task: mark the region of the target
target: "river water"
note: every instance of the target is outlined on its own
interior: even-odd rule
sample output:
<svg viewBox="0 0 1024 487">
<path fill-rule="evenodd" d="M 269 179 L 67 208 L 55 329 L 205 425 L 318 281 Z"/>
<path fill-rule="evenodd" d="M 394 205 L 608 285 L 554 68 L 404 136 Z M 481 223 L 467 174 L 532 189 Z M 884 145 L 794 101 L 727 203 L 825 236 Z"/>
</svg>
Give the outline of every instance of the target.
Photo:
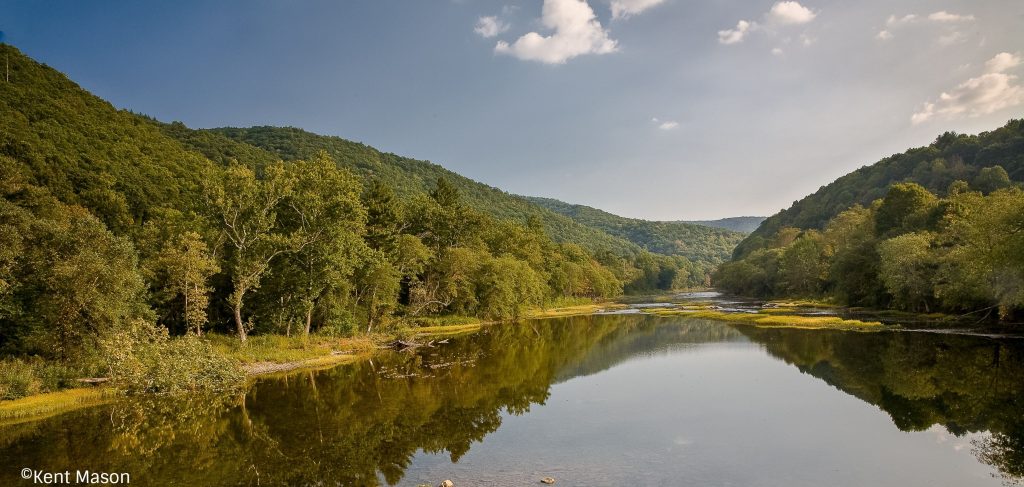
<svg viewBox="0 0 1024 487">
<path fill-rule="evenodd" d="M 558 486 L 993 486 L 1015 481 L 1024 473 L 1024 339 L 909 332 L 866 333 L 756 328 L 682 317 L 619 314 L 540 320 L 492 326 L 429 348 L 383 353 L 370 360 L 315 372 L 306 371 L 257 380 L 243 395 L 125 400 L 27 423 L 0 426 L 0 485 L 31 485 L 20 477 L 20 470 L 128 472 L 133 485 L 435 485 L 448 478 L 457 485 L 534 486 L 543 477 L 555 477 Z"/>
</svg>

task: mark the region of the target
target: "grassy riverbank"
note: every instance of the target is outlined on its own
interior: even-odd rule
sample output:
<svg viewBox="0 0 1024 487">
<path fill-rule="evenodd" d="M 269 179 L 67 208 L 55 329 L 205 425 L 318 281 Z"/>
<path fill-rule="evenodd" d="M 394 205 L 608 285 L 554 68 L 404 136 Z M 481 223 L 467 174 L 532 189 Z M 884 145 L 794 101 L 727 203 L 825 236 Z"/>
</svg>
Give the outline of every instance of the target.
<svg viewBox="0 0 1024 487">
<path fill-rule="evenodd" d="M 102 404 L 113 400 L 116 394 L 111 387 L 84 387 L 33 395 L 14 400 L 0 401 L 0 426 L 40 419 L 86 407 Z"/>
<path fill-rule="evenodd" d="M 209 345 L 217 356 L 225 358 L 236 365 L 247 378 L 295 370 L 324 368 L 365 359 L 397 339 L 423 340 L 474 332 L 491 323 L 474 317 L 456 316 L 434 316 L 417 318 L 396 323 L 392 331 L 347 337 L 333 337 L 314 334 L 309 336 L 253 335 L 243 344 L 236 336 L 212 333 L 205 334 L 200 340 Z M 114 385 L 98 385 L 37 393 L 16 399 L 0 401 L 0 423 L 36 419 L 110 401 L 120 393 Z M 561 317 L 591 314 L 605 309 L 620 308 L 625 305 L 610 303 L 596 303 L 564 302 L 563 306 L 531 309 L 525 314 L 524 319 Z"/>
</svg>

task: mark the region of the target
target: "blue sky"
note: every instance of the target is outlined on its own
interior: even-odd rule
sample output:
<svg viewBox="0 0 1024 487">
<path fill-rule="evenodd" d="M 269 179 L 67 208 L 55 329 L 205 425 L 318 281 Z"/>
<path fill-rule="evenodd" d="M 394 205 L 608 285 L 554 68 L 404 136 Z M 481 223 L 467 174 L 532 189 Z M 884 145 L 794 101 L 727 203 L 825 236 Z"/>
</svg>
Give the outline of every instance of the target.
<svg viewBox="0 0 1024 487">
<path fill-rule="evenodd" d="M 364 142 L 386 151 L 428 160 L 507 191 L 592 205 L 621 215 L 654 219 L 691 219 L 773 213 L 844 173 L 909 147 L 926 144 L 944 130 L 975 133 L 1024 116 L 1024 63 L 1024 2 L 1016 0 L 936 1 L 524 0 L 367 0 L 363 1 L 128 2 L 32 1 L 0 3 L 0 27 L 10 44 L 64 72 L 87 89 L 121 107 L 195 127 L 289 125 Z"/>
</svg>

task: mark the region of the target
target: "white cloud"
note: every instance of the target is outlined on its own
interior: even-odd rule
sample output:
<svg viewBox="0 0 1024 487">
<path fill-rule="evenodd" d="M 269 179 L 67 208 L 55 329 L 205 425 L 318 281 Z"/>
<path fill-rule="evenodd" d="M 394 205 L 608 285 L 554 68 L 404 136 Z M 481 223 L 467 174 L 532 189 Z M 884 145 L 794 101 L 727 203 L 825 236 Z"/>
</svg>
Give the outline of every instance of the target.
<svg viewBox="0 0 1024 487">
<path fill-rule="evenodd" d="M 735 28 L 718 31 L 719 42 L 727 45 L 742 42 L 748 33 L 756 27 L 756 24 L 744 20 L 740 20 Z"/>
<path fill-rule="evenodd" d="M 646 10 L 664 2 L 664 0 L 611 0 L 611 11 L 613 19 L 620 19 L 641 13 Z"/>
<path fill-rule="evenodd" d="M 1001 73 L 1006 71 L 1021 64 L 1021 58 L 1019 54 L 1013 54 L 1006 52 L 1001 52 L 985 63 L 987 73 Z"/>
<path fill-rule="evenodd" d="M 816 39 L 809 36 L 805 34 L 801 34 L 800 36 L 800 40 L 804 47 L 810 46 L 816 42 Z"/>
<path fill-rule="evenodd" d="M 553 31 L 552 35 L 544 36 L 536 32 L 527 33 L 511 44 L 500 40 L 495 47 L 495 53 L 511 55 L 523 60 L 536 61 L 549 64 L 561 64 L 574 57 L 587 54 L 605 54 L 617 51 L 617 42 L 609 37 L 608 32 L 602 27 L 588 3 L 583 0 L 544 0 L 541 22 L 547 28 Z"/>
<path fill-rule="evenodd" d="M 659 118 L 655 117 L 651 119 L 652 122 L 657 124 L 658 129 L 664 131 L 668 131 L 673 130 L 679 127 L 679 123 L 675 121 L 661 121 Z"/>
<path fill-rule="evenodd" d="M 948 23 L 955 22 L 975 21 L 975 17 L 972 15 L 962 15 L 949 13 L 945 11 L 939 11 L 933 13 L 928 16 L 928 19 L 932 21 Z"/>
<path fill-rule="evenodd" d="M 923 21 L 935 24 L 943 24 L 947 25 L 947 32 L 935 39 L 939 45 L 948 46 L 966 41 L 966 36 L 961 32 L 952 27 L 954 23 L 975 21 L 975 17 L 969 14 L 965 15 L 956 14 L 945 11 L 938 11 L 922 17 L 915 14 L 907 14 L 901 17 L 894 15 L 890 15 L 886 21 L 887 28 L 876 34 L 876 38 L 882 40 L 888 40 L 893 38 L 893 31 L 905 25 L 918 23 Z"/>
<path fill-rule="evenodd" d="M 772 55 L 780 56 L 785 53 L 784 52 L 781 48 L 777 47 L 776 47 L 771 50 Z"/>
<path fill-rule="evenodd" d="M 903 25 L 916 22 L 918 18 L 916 14 L 908 14 L 898 18 L 894 15 L 890 15 L 887 20 L 886 24 L 891 27 Z"/>
<path fill-rule="evenodd" d="M 813 20 L 816 16 L 816 14 L 796 1 L 781 1 L 774 4 L 771 8 L 766 16 L 767 20 L 781 25 L 800 24 L 804 24 Z"/>
<path fill-rule="evenodd" d="M 941 93 L 937 100 L 925 102 L 920 110 L 911 116 L 911 123 L 919 124 L 935 118 L 950 119 L 961 117 L 975 117 L 992 113 L 1002 109 L 1024 104 L 1024 87 L 1018 83 L 1018 76 L 1003 72 L 1020 64 L 1020 57 L 1007 53 L 999 53 L 986 63 L 987 72 L 977 77 L 969 79 L 948 92 Z"/>
<path fill-rule="evenodd" d="M 772 26 L 781 26 L 805 24 L 813 20 L 817 14 L 796 1 L 780 1 L 773 4 L 770 10 L 762 16 L 767 31 L 773 31 Z M 719 42 L 726 45 L 742 43 L 750 32 L 761 29 L 761 25 L 754 21 L 739 20 L 735 28 L 718 31 Z M 811 44 L 814 40 L 805 35 L 800 37 L 805 46 Z"/>
<path fill-rule="evenodd" d="M 964 42 L 966 38 L 962 32 L 956 31 L 952 31 L 939 37 L 936 42 L 942 46 L 948 46 Z"/>
<path fill-rule="evenodd" d="M 479 18 L 474 29 L 475 32 L 485 38 L 493 38 L 509 29 L 509 25 L 501 21 L 495 16 L 485 16 Z"/>
</svg>

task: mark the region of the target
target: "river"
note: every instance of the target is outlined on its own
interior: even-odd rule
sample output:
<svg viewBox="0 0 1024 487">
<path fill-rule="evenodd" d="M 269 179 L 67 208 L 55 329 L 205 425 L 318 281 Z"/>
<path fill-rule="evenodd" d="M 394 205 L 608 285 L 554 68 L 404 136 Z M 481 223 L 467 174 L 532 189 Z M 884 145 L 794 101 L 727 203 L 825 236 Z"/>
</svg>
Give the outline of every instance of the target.
<svg viewBox="0 0 1024 487">
<path fill-rule="evenodd" d="M 683 317 L 622 314 L 539 320 L 487 327 L 437 345 L 404 352 L 386 352 L 359 363 L 258 379 L 243 394 L 229 396 L 154 397 L 126 400 L 26 423 L 0 426 L 0 485 L 28 485 L 20 470 L 128 472 L 133 485 L 435 485 L 448 478 L 458 486 L 536 485 L 542 477 L 555 477 L 558 486 L 994 486 L 1019 479 L 1024 470 L 1024 339 L 909 332 L 868 333 L 757 328 Z"/>
</svg>

